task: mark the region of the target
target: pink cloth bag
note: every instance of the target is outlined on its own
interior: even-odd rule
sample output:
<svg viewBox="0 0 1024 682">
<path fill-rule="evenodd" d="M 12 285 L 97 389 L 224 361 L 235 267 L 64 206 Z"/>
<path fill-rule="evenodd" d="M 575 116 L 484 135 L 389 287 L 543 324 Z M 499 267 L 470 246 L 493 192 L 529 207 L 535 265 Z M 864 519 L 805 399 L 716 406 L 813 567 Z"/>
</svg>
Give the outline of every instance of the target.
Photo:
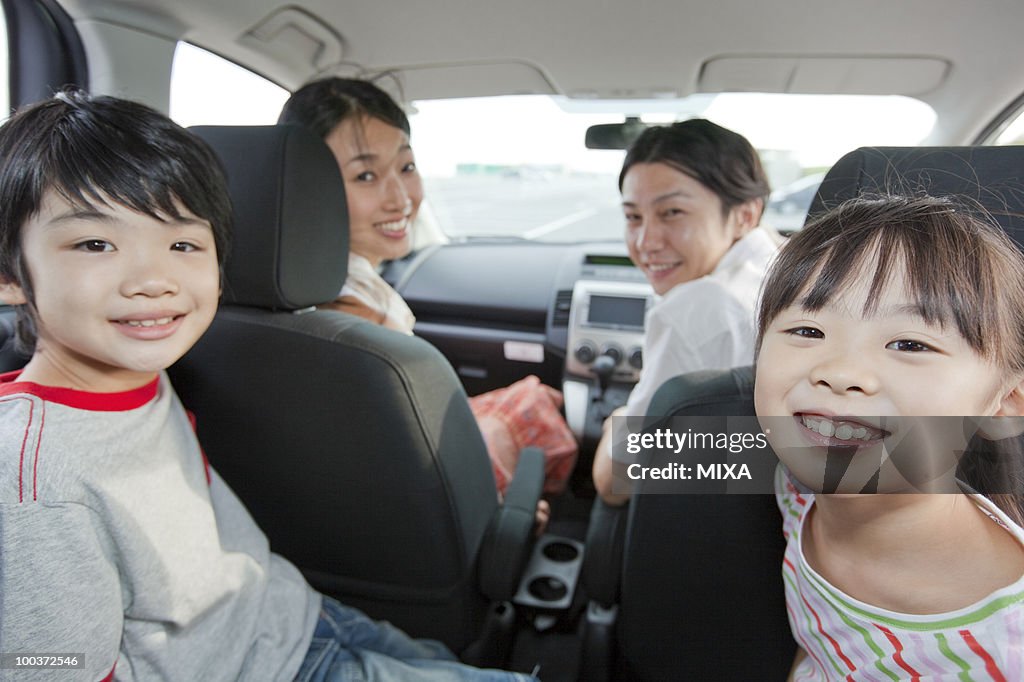
<svg viewBox="0 0 1024 682">
<path fill-rule="evenodd" d="M 578 454 L 578 444 L 560 412 L 563 400 L 561 392 L 541 383 L 538 377 L 531 375 L 506 387 L 470 398 L 469 403 L 486 442 L 499 493 L 503 493 L 516 468 L 520 450 L 525 447 L 533 446 L 541 448 L 545 455 L 545 474 L 544 493 L 556 494 L 564 490 L 575 465 Z"/>
</svg>

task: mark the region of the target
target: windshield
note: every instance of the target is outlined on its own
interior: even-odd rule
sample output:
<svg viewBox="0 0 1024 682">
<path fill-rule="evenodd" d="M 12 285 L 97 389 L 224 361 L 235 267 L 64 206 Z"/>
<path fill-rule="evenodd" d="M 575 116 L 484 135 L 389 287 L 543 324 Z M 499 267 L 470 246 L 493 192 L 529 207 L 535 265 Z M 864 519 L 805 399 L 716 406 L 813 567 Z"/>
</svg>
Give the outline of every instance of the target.
<svg viewBox="0 0 1024 682">
<path fill-rule="evenodd" d="M 519 238 L 546 241 L 621 240 L 623 223 L 616 181 L 624 154 L 622 150 L 587 150 L 583 141 L 588 125 L 622 122 L 626 116 L 638 116 L 647 123 L 664 123 L 701 116 L 745 135 L 760 153 L 773 190 L 763 221 L 785 231 L 799 228 L 822 174 L 844 153 L 861 146 L 908 146 L 917 144 L 929 134 L 936 118 L 932 109 L 918 100 L 893 96 L 836 96 L 731 93 L 670 100 L 592 102 L 533 95 L 414 102 L 412 120 L 412 142 L 434 218 L 449 238 Z"/>
</svg>

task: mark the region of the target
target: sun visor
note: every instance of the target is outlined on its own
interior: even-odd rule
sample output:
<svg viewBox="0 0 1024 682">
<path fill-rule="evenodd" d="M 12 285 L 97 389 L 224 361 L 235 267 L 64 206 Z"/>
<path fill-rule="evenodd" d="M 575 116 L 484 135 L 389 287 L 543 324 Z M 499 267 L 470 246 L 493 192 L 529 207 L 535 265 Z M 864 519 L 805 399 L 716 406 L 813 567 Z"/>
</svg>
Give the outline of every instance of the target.
<svg viewBox="0 0 1024 682">
<path fill-rule="evenodd" d="M 930 57 L 791 56 L 787 57 L 738 55 L 715 57 L 703 63 L 698 82 L 698 92 L 746 92 L 816 94 L 894 95 L 918 96 L 928 93 L 941 85 L 948 75 L 950 65 L 946 60 Z"/>
</svg>

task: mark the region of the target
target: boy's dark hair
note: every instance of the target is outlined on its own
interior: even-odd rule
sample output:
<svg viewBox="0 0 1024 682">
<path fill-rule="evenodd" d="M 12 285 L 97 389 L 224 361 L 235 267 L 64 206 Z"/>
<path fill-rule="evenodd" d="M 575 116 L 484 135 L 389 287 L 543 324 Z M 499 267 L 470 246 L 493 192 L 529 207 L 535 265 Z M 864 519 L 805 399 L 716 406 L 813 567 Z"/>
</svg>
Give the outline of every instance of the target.
<svg viewBox="0 0 1024 682">
<path fill-rule="evenodd" d="M 85 208 L 116 203 L 161 221 L 183 218 L 179 206 L 211 224 L 219 263 L 223 265 L 228 249 L 231 224 L 231 205 L 221 164 L 206 143 L 152 108 L 139 103 L 106 96 L 91 96 L 74 88 L 57 93 L 53 98 L 21 108 L 0 129 L 0 279 L 20 285 L 28 302 L 17 306 L 17 347 L 22 353 L 31 353 L 35 342 L 33 285 L 22 256 L 21 229 L 40 210 L 45 194 L 52 189 L 73 205 Z"/>
<path fill-rule="evenodd" d="M 757 346 L 758 350 L 769 324 L 788 306 L 798 304 L 810 311 L 819 311 L 856 279 L 867 275 L 871 280 L 863 314 L 872 313 L 893 273 L 901 271 L 919 314 L 927 323 L 956 328 L 971 348 L 1003 370 L 1008 377 L 1024 378 L 1024 255 L 999 226 L 978 206 L 956 198 L 923 196 L 864 196 L 846 201 L 812 221 L 785 243 L 764 282 L 758 317 Z M 969 474 L 967 482 L 988 495 L 1016 521 L 1024 521 L 1024 461 L 1018 457 L 985 455 L 979 450 L 974 457 L 962 460 L 961 471 Z M 874 262 L 874 272 L 864 272 Z"/>
<path fill-rule="evenodd" d="M 360 119 L 364 117 L 374 118 L 403 131 L 409 136 L 411 130 L 408 118 L 402 108 L 383 90 L 371 82 L 366 80 L 332 77 L 309 82 L 293 93 L 284 106 L 278 120 L 282 124 L 296 124 L 307 128 L 323 139 L 342 122 L 352 118 Z"/>
<path fill-rule="evenodd" d="M 755 199 L 762 199 L 762 210 L 771 190 L 757 152 L 745 137 L 705 119 L 691 119 L 666 126 L 657 126 L 646 129 L 627 151 L 619 178 L 620 192 L 627 172 L 634 165 L 640 163 L 663 163 L 701 182 L 720 199 L 724 216 L 735 207 Z"/>
</svg>

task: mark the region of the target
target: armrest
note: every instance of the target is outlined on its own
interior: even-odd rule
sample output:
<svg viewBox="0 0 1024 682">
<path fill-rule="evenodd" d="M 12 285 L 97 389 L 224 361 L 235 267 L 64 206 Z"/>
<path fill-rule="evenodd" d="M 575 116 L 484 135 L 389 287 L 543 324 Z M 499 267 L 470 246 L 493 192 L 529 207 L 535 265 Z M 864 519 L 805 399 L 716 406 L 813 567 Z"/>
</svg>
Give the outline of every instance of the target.
<svg viewBox="0 0 1024 682">
<path fill-rule="evenodd" d="M 530 553 L 534 538 L 533 533 L 536 507 L 541 494 L 544 478 L 544 452 L 538 448 L 530 447 L 521 451 L 515 474 L 506 489 L 505 499 L 492 518 L 482 544 L 479 564 L 479 576 L 481 589 L 486 596 L 493 601 L 509 600 L 515 593 Z"/>
<path fill-rule="evenodd" d="M 589 597 L 606 608 L 618 602 L 619 587 L 623 557 L 626 524 L 630 505 L 610 506 L 597 497 L 591 512 L 586 541 L 586 550 L 582 571 L 582 580 Z"/>
</svg>

